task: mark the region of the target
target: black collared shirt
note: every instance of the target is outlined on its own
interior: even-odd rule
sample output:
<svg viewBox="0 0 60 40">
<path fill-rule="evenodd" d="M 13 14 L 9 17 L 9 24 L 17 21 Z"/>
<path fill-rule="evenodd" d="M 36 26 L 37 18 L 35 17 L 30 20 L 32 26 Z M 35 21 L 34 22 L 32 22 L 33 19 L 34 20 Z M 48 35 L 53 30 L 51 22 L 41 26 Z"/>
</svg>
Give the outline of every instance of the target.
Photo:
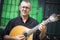
<svg viewBox="0 0 60 40">
<path fill-rule="evenodd" d="M 16 17 L 18 18 L 15 18 L 9 21 L 8 25 L 7 25 L 5 30 L 4 35 L 9 35 L 10 32 L 12 28 L 18 25 L 22 25 L 26 27 L 31 29 L 32 28 L 36 26 L 37 24 L 38 26 L 38 22 L 34 19 L 30 17 L 28 19 L 25 24 L 24 22 L 23 22 L 21 17 Z M 37 31 L 36 30 L 36 34 L 35 32 L 33 38 L 35 40 L 39 40 L 39 33 L 41 32 Z"/>
</svg>

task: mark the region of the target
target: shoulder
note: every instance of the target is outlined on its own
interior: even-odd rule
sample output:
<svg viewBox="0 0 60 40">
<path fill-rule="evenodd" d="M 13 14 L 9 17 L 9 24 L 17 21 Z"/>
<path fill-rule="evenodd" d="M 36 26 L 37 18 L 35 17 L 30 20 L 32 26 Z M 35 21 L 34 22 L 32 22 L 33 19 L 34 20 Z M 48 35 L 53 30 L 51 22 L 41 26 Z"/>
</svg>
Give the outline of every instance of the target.
<svg viewBox="0 0 60 40">
<path fill-rule="evenodd" d="M 39 22 L 35 19 L 30 17 L 31 21 L 34 23 L 39 24 Z"/>
<path fill-rule="evenodd" d="M 20 17 L 15 17 L 17 18 L 10 19 L 9 23 L 10 22 L 14 22 L 18 21 Z"/>
</svg>

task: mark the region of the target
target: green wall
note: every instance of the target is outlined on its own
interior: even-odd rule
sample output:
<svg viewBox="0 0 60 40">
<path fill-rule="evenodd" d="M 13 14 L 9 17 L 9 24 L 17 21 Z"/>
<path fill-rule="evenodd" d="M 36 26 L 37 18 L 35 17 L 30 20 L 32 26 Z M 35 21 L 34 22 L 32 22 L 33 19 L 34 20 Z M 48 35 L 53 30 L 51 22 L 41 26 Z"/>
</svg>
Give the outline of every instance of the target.
<svg viewBox="0 0 60 40">
<path fill-rule="evenodd" d="M 2 16 L 1 16 L 1 26 L 6 26 L 10 19 L 17 17 L 19 14 L 18 14 L 18 5 L 21 0 L 4 0 L 3 9 L 2 9 Z M 42 19 L 42 12 L 43 12 L 42 7 L 38 8 L 38 0 L 30 0 L 32 4 L 31 5 L 32 5 L 32 9 L 30 13 L 30 16 L 35 19 L 40 23 Z M 38 8 L 38 9 L 37 9 Z"/>
</svg>

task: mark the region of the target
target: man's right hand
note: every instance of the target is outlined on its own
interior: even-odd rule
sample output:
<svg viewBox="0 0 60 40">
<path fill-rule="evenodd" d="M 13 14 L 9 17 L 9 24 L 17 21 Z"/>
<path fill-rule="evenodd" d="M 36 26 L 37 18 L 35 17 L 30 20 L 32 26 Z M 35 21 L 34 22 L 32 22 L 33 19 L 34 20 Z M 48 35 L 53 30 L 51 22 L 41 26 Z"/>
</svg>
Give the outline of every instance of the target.
<svg viewBox="0 0 60 40">
<path fill-rule="evenodd" d="M 4 40 L 25 40 L 25 36 L 23 35 L 19 35 L 14 37 L 8 36 L 10 35 L 5 35 L 4 38 Z"/>
<path fill-rule="evenodd" d="M 23 35 L 19 35 L 14 37 L 13 36 L 14 40 L 25 40 L 25 36 Z"/>
</svg>

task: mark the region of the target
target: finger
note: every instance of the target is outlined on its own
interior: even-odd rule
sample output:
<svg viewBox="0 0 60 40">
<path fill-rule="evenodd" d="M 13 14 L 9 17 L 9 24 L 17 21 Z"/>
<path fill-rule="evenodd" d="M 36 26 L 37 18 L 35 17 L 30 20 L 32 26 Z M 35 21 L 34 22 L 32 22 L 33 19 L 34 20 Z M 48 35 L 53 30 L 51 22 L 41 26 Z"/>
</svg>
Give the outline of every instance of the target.
<svg viewBox="0 0 60 40">
<path fill-rule="evenodd" d="M 21 38 L 22 37 L 26 37 L 23 35 L 19 35 L 17 36 Z"/>
<path fill-rule="evenodd" d="M 20 40 L 24 40 L 25 38 L 26 37 L 21 37 Z"/>
<path fill-rule="evenodd" d="M 19 40 L 24 40 L 25 38 L 25 36 L 23 35 L 20 35 L 16 36 L 16 39 Z"/>
<path fill-rule="evenodd" d="M 41 26 L 41 31 L 46 30 L 48 28 L 45 26 Z"/>
</svg>

